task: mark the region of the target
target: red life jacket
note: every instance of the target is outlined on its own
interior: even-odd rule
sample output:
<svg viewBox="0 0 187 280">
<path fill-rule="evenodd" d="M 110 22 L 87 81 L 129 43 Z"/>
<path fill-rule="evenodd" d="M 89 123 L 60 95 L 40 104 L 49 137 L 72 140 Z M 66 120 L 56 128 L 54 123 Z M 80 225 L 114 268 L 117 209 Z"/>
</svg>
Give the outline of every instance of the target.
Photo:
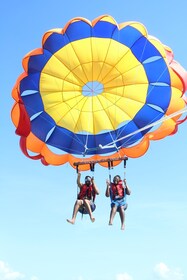
<svg viewBox="0 0 187 280">
<path fill-rule="evenodd" d="M 113 182 L 111 185 L 111 197 L 113 200 L 117 198 L 117 197 L 119 198 L 123 198 L 124 196 L 124 189 L 123 182 L 121 179 L 116 186 Z"/>
<path fill-rule="evenodd" d="M 78 195 L 78 199 L 82 199 L 86 198 L 90 200 L 93 198 L 94 198 L 95 194 L 92 184 L 88 186 L 85 184 L 83 184 L 80 189 L 80 191 Z"/>
</svg>

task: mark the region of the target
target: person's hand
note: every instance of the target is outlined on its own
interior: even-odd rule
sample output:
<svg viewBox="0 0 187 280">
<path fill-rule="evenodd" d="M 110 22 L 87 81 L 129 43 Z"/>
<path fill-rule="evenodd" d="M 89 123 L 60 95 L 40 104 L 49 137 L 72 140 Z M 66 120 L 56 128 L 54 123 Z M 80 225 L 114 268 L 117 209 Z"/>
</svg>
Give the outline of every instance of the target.
<svg viewBox="0 0 187 280">
<path fill-rule="evenodd" d="M 123 180 L 125 188 L 127 187 L 126 179 Z"/>
<path fill-rule="evenodd" d="M 111 185 L 110 184 L 110 182 L 107 178 L 106 181 L 107 186 Z"/>
</svg>

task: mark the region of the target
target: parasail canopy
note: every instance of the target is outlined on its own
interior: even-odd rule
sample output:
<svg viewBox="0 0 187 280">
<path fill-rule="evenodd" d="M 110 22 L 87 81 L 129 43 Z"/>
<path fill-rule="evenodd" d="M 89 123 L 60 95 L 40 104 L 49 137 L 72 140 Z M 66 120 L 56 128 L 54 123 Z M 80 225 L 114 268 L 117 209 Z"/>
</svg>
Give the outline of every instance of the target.
<svg viewBox="0 0 187 280">
<path fill-rule="evenodd" d="M 75 18 L 69 21 L 63 29 L 54 29 L 43 34 L 42 47 L 32 51 L 23 58 L 23 65 L 24 71 L 17 81 L 12 92 L 15 103 L 12 110 L 12 120 L 16 128 L 16 133 L 21 136 L 20 145 L 23 152 L 29 157 L 35 159 L 41 159 L 44 164 L 60 165 L 68 162 L 72 165 L 77 160 L 98 160 L 103 167 L 108 165 L 103 159 L 127 156 L 132 157 L 138 157 L 144 155 L 148 149 L 150 140 L 158 140 L 175 133 L 178 125 L 182 122 L 180 118 L 186 107 L 184 93 L 187 88 L 187 73 L 178 62 L 173 60 L 173 53 L 171 49 L 163 44 L 156 38 L 148 35 L 146 28 L 139 22 L 126 22 L 119 24 L 108 14 L 97 18 L 91 22 L 84 18 Z M 88 167 L 82 165 L 82 170 Z"/>
</svg>

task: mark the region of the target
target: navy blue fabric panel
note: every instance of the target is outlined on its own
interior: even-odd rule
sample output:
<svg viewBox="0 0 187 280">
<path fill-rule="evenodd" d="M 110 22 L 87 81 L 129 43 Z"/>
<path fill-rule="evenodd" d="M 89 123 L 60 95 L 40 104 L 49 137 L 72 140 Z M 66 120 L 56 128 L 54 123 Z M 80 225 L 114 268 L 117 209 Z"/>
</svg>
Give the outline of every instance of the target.
<svg viewBox="0 0 187 280">
<path fill-rule="evenodd" d="M 113 141 L 114 140 L 111 140 L 116 138 L 115 134 L 114 136 L 115 132 L 115 131 L 112 131 L 113 135 L 113 137 L 111 137 L 111 134 L 107 132 L 105 133 L 100 134 L 93 136 L 95 135 L 91 135 L 88 137 L 87 146 L 89 148 L 98 148 L 94 151 L 92 150 L 88 150 L 86 154 L 88 155 L 99 154 L 104 154 L 117 151 L 116 150 L 116 148 L 108 148 L 104 149 L 99 148 L 99 145 L 105 146 Z"/>
<path fill-rule="evenodd" d="M 132 47 L 131 50 L 132 52 L 139 61 L 142 62 L 151 57 L 159 56 L 162 57 L 158 50 L 147 40 L 148 39 L 144 37 L 140 37 Z"/>
<path fill-rule="evenodd" d="M 51 53 L 46 50 L 45 49 L 43 54 L 31 56 L 29 59 L 28 66 L 28 72 L 29 74 L 37 72 L 41 72 L 43 68 L 48 61 L 52 55 Z"/>
<path fill-rule="evenodd" d="M 73 133 L 70 131 L 64 128 L 62 128 L 58 126 L 56 126 L 53 132 L 49 138 L 46 142 L 48 144 L 52 146 L 62 150 L 69 153 L 80 154 L 82 154 L 84 151 L 84 146 L 85 142 L 80 143 L 81 140 L 82 142 L 81 136 L 81 134 L 79 138 L 81 138 L 77 140 L 78 136 Z"/>
<path fill-rule="evenodd" d="M 148 90 L 148 92 L 147 96 L 146 103 L 151 104 L 153 104 L 162 108 L 162 110 L 166 111 L 169 105 L 171 97 L 171 90 L 170 86 L 149 85 Z"/>
<path fill-rule="evenodd" d="M 93 28 L 92 33 L 92 37 L 105 38 L 111 38 L 113 33 L 117 27 L 117 26 L 111 23 L 103 21 L 99 21 Z"/>
<path fill-rule="evenodd" d="M 22 99 L 23 101 L 27 111 L 30 117 L 31 117 L 37 113 L 43 111 L 44 109 L 43 103 L 41 97 L 39 93 L 35 93 L 35 94 L 23 96 Z"/>
<path fill-rule="evenodd" d="M 126 46 L 130 48 L 134 45 L 137 40 L 143 36 L 139 31 L 134 28 L 130 26 L 126 26 L 119 31 L 119 36 L 117 32 L 114 33 L 113 39 L 115 39 Z"/>
<path fill-rule="evenodd" d="M 83 21 L 78 21 L 70 24 L 66 30 L 65 34 L 66 34 L 69 39 L 70 43 L 71 42 L 82 39 L 86 38 L 91 37 L 92 30 L 92 26 L 91 26 L 87 23 Z"/>
<path fill-rule="evenodd" d="M 43 48 L 46 50 L 47 50 L 52 53 L 54 53 L 60 49 L 65 46 L 69 43 L 69 40 L 65 33 L 63 34 L 54 33 L 50 35 L 44 44 Z"/>
<path fill-rule="evenodd" d="M 138 128 L 141 128 L 154 122 L 160 119 L 164 114 L 151 107 L 147 105 L 144 105 L 136 115 L 133 119 L 134 123 L 136 124 Z"/>
<path fill-rule="evenodd" d="M 32 131 L 38 138 L 44 142 L 45 142 L 47 136 L 50 130 L 55 126 L 55 122 L 54 121 L 49 115 L 44 112 L 37 117 L 31 121 L 31 125 Z"/>
<path fill-rule="evenodd" d="M 133 120 L 132 120 L 123 127 L 122 126 L 119 130 L 120 134 L 119 134 L 118 138 L 121 138 L 130 134 L 138 130 L 139 129 L 136 125 Z M 138 141 L 142 138 L 142 134 L 143 133 L 139 132 L 135 134 L 127 137 L 120 141 L 118 143 L 119 146 L 127 147 L 133 144 Z"/>
<path fill-rule="evenodd" d="M 149 83 L 157 83 L 155 82 L 161 83 L 165 83 L 169 85 L 170 85 L 170 75 L 168 71 L 168 68 L 164 60 L 162 59 L 158 59 L 160 60 L 153 61 L 149 63 L 144 64 L 144 68 L 146 72 L 148 79 Z"/>
<path fill-rule="evenodd" d="M 133 132 L 140 128 L 132 121 L 125 126 L 119 129 L 118 130 L 96 135 L 87 135 L 89 136 L 79 134 L 75 134 L 68 130 L 57 126 L 53 132 L 50 137 L 46 142 L 48 144 L 64 151 L 73 154 L 83 154 L 85 151 L 85 147 L 86 141 L 88 150 L 85 155 L 102 154 L 113 152 L 117 151 L 115 147 L 110 148 L 106 148 L 100 149 L 99 146 L 100 145 L 106 146 L 105 145 L 112 142 L 112 141 L 117 139 L 117 134 L 119 139 L 120 138 Z M 127 147 L 131 145 L 141 139 L 143 134 L 147 132 L 146 131 L 142 133 L 140 132 L 121 141 L 115 143 L 117 147 L 124 146 L 122 147 Z M 87 141 L 86 140 L 87 137 Z"/>
<path fill-rule="evenodd" d="M 29 74 L 31 75 L 27 76 L 21 80 L 20 85 L 20 89 L 21 95 L 24 91 L 29 90 L 35 90 L 37 91 L 39 89 L 39 85 L 40 73 L 35 73 L 33 74 Z"/>
</svg>

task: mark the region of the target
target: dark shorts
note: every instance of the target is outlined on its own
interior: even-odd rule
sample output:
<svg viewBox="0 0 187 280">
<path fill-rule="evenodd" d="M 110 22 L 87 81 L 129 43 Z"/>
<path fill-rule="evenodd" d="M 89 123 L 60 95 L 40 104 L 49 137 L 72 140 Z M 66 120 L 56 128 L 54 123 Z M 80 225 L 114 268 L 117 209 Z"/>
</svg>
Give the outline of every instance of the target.
<svg viewBox="0 0 187 280">
<path fill-rule="evenodd" d="M 88 214 L 87 210 L 84 204 L 83 203 L 79 209 L 79 212 L 83 214 Z M 96 206 L 94 202 L 92 201 L 90 201 L 90 205 L 92 213 L 96 208 Z"/>
</svg>

